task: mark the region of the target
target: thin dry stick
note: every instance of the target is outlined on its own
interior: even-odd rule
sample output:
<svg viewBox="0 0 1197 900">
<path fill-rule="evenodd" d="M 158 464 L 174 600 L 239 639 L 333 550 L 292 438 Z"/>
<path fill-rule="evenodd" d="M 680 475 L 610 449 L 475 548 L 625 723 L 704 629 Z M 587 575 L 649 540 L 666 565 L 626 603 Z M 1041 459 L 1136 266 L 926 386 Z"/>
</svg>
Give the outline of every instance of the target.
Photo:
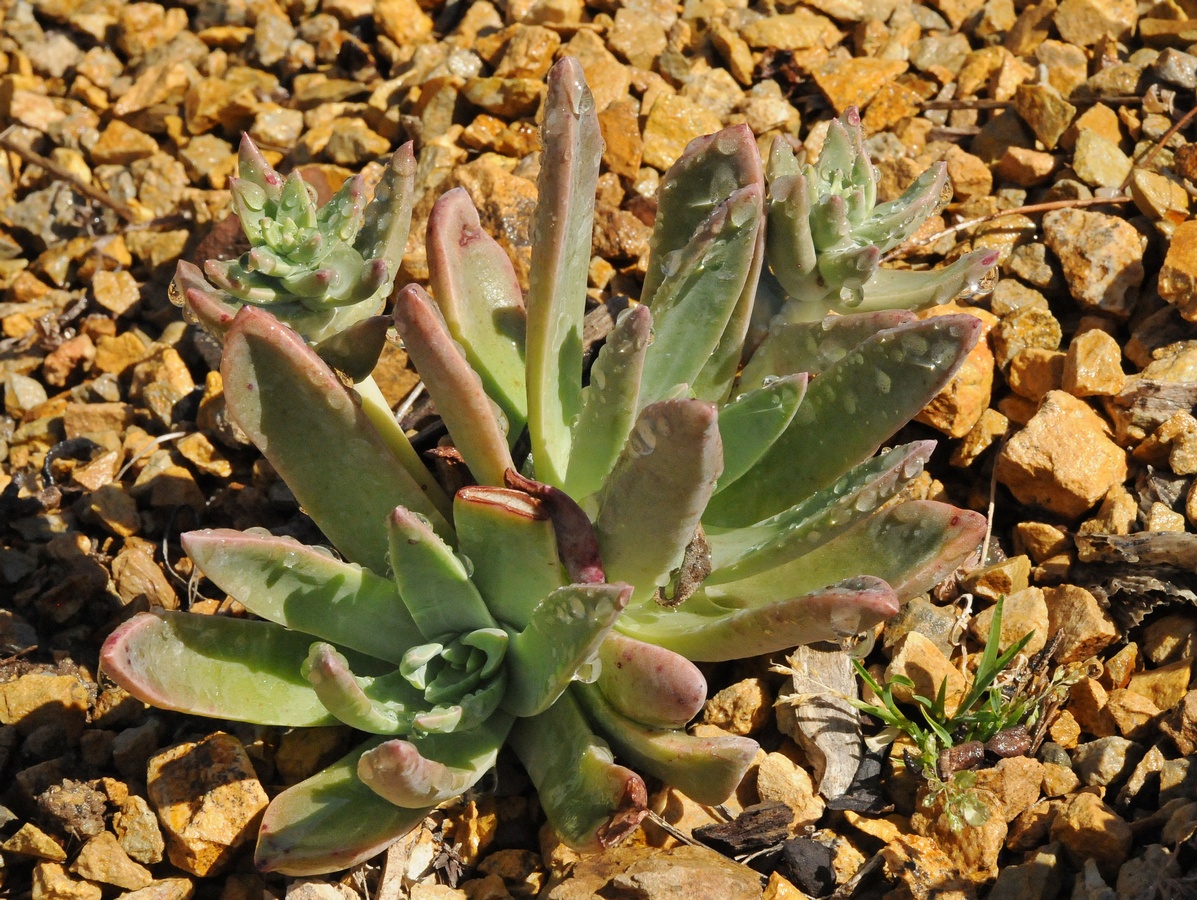
<svg viewBox="0 0 1197 900">
<path fill-rule="evenodd" d="M 1125 191 L 1131 181 L 1135 167 L 1145 167 L 1152 161 L 1159 151 L 1170 139 L 1174 135 L 1194 118 L 1197 114 L 1197 105 L 1174 123 L 1161 138 L 1157 141 L 1140 157 L 1134 161 L 1131 169 L 1119 187 L 1119 191 Z"/>
<path fill-rule="evenodd" d="M 82 180 L 67 168 L 13 141 L 10 134 L 16 126 L 11 125 L 0 134 L 0 147 L 13 153 L 29 164 L 38 166 L 60 179 L 68 182 L 79 193 L 113 210 L 128 223 L 134 223 L 139 219 L 133 210 L 107 193 Z"/>
<path fill-rule="evenodd" d="M 905 254 L 919 247 L 935 243 L 942 238 L 978 225 L 1012 215 L 1041 213 L 1056 210 L 1107 204 L 1117 204 L 1131 202 L 1131 197 L 1123 195 L 1113 197 L 1091 198 L 1054 201 L 1028 205 L 1007 210 L 1003 210 L 957 224 L 935 233 L 927 237 L 901 245 L 885 256 L 882 261 L 887 261 Z"/>
<path fill-rule="evenodd" d="M 927 100 L 922 102 L 921 106 L 925 110 L 971 110 L 1004 109 L 1013 106 L 1013 101 L 978 98 L 965 98 L 961 99 Z M 1106 96 L 1078 99 L 1069 99 L 1073 105 L 1094 105 L 1098 103 L 1112 103 L 1120 105 L 1141 105 L 1142 97 L 1135 95 L 1111 95 Z"/>
</svg>

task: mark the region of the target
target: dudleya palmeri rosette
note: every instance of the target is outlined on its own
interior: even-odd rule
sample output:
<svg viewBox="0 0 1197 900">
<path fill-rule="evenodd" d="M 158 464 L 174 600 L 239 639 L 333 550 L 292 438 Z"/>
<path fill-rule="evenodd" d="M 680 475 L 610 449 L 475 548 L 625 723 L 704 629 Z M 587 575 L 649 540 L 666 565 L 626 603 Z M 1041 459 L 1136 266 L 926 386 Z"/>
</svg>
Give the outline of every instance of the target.
<svg viewBox="0 0 1197 900">
<path fill-rule="evenodd" d="M 791 342 L 761 358 L 745 349 L 766 254 L 766 183 L 753 136 L 743 125 L 694 141 L 663 179 L 642 300 L 620 316 L 584 380 L 582 328 L 601 142 L 594 103 L 576 61 L 563 59 L 549 76 L 529 291 L 523 297 L 508 257 L 484 231 L 465 191 L 449 191 L 432 208 L 427 235 L 432 295 L 412 284 L 395 295 L 394 323 L 476 484 L 447 501 L 366 379 L 351 387 L 294 328 L 251 299 L 215 329 L 225 340 L 221 372 L 229 410 L 326 535 L 337 554 L 273 536 L 214 530 L 186 534 L 184 544 L 200 572 L 262 620 L 159 612 L 134 617 L 104 644 L 103 668 L 132 693 L 155 706 L 291 728 L 343 722 L 368 735 L 357 751 L 276 797 L 266 812 L 256 854 L 261 868 L 299 874 L 336 870 L 367 858 L 420 821 L 429 808 L 477 784 L 505 743 L 513 747 L 533 780 L 548 820 L 571 845 L 593 848 L 620 839 L 645 815 L 644 772 L 711 804 L 732 793 L 757 750 L 747 737 L 692 737 L 684 728 L 704 703 L 706 684 L 694 662 L 736 659 L 854 635 L 892 614 L 902 599 L 928 589 L 977 547 L 984 519 L 942 503 L 897 499 L 931 454 L 929 440 L 877 450 L 945 385 L 977 339 L 980 323 L 965 314 L 928 319 L 893 310 L 785 326 Z M 203 306 L 210 297 L 196 288 L 187 301 Z M 527 458 L 512 456 L 526 430 Z"/>
</svg>

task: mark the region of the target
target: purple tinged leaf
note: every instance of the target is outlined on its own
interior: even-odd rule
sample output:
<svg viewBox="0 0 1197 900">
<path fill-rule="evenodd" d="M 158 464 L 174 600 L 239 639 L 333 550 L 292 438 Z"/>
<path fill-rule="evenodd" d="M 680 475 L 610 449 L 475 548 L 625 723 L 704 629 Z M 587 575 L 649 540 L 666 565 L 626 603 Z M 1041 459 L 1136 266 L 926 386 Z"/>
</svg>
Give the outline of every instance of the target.
<svg viewBox="0 0 1197 900">
<path fill-rule="evenodd" d="M 385 524 L 388 515 L 399 504 L 425 515 L 443 535 L 452 535 L 452 530 L 399 459 L 389 449 L 348 390 L 298 334 L 262 310 L 244 306 L 227 333 L 222 368 L 225 393 L 233 419 L 256 444 L 331 541 L 347 558 L 382 574 L 388 570 L 388 545 Z M 328 462 L 327 453 L 335 453 L 335 465 Z"/>
<path fill-rule="evenodd" d="M 394 313 L 395 324 L 416 367 L 448 428 L 454 444 L 479 483 L 502 486 L 505 470 L 513 467 L 506 436 L 499 426 L 492 404 L 477 373 L 472 369 L 440 318 L 430 298 L 418 285 L 411 284 L 400 291 L 396 299 Z"/>
<path fill-rule="evenodd" d="M 725 334 L 737 344 L 733 355 L 738 363 L 742 330 L 747 324 L 743 306 L 755 292 L 748 282 L 759 273 L 755 260 L 762 221 L 762 188 L 752 183 L 733 192 L 700 223 L 685 246 L 669 255 L 665 278 L 652 300 L 654 340 L 646 353 L 639 397 L 640 406 L 665 398 L 679 384 L 698 385 L 710 395 L 723 390 L 729 351 L 726 345 L 715 363 L 716 370 L 703 377 L 703 370 L 719 352 Z M 699 396 L 707 400 L 721 399 L 717 396 Z"/>
<path fill-rule="evenodd" d="M 311 637 L 265 622 L 166 611 L 139 614 L 118 627 L 104 643 L 100 656 L 101 669 L 133 696 L 156 707 L 205 716 L 284 726 L 333 725 L 334 721 L 299 673 Z"/>
<path fill-rule="evenodd" d="M 239 148 L 239 171 L 240 177 L 262 188 L 270 202 L 277 202 L 281 196 L 284 180 L 274 169 L 259 150 L 248 134 L 243 134 Z"/>
<path fill-rule="evenodd" d="M 650 242 L 650 257 L 641 296 L 642 302 L 652 307 L 662 284 L 669 280 L 670 254 L 684 247 L 705 219 L 737 190 L 751 186 L 757 186 L 763 194 L 764 178 L 755 138 L 748 126 L 741 124 L 693 140 L 662 178 L 657 214 Z"/>
<path fill-rule="evenodd" d="M 613 632 L 604 640 L 599 653 L 601 669 L 596 685 L 612 708 L 627 718 L 646 726 L 661 728 L 682 728 L 701 711 L 706 699 L 707 683 L 700 670 L 684 657 L 669 650 Z"/>
<path fill-rule="evenodd" d="M 366 750 L 357 763 L 357 775 L 370 789 L 400 807 L 423 808 L 453 799 L 471 788 L 492 767 L 512 725 L 513 718 L 498 712 L 476 728 L 459 732 L 422 735 L 406 740 L 390 740 Z"/>
<path fill-rule="evenodd" d="M 179 260 L 172 286 L 183 306 L 185 319 L 199 325 L 216 338 L 222 340 L 241 304 L 238 300 L 227 293 L 216 289 L 208 282 L 198 267 L 186 261 Z"/>
<path fill-rule="evenodd" d="M 506 486 L 525 492 L 543 503 L 553 524 L 559 555 L 572 584 L 599 584 L 606 580 L 598 539 L 590 519 L 573 498 L 558 488 L 529 479 L 510 468 L 506 474 Z"/>
<path fill-rule="evenodd" d="M 527 305 L 526 365 L 528 398 L 528 424 L 537 479 L 556 486 L 563 485 L 571 446 L 571 425 L 580 408 L 582 360 L 582 323 L 590 254 L 596 188 L 603 145 L 594 102 L 577 59 L 562 57 L 551 70 L 544 108 L 543 149 L 538 187 L 539 196 L 533 228 L 533 249 Z"/>
<path fill-rule="evenodd" d="M 461 345 L 468 361 L 481 377 L 490 396 L 501 406 L 509 423 L 509 435 L 513 438 L 521 432 L 527 417 L 527 393 L 524 360 L 526 314 L 519 283 L 508 255 L 482 228 L 476 208 L 465 189 L 455 188 L 442 195 L 430 211 L 427 232 L 429 275 L 433 296 L 454 339 Z"/>
<path fill-rule="evenodd" d="M 756 741 L 735 735 L 704 737 L 692 736 L 683 731 L 650 728 L 622 715 L 611 706 L 597 686 L 579 686 L 578 696 L 587 715 L 601 733 L 607 736 L 620 756 L 657 778 L 677 788 L 700 804 L 715 805 L 726 801 L 739 785 L 760 749 Z"/>
</svg>

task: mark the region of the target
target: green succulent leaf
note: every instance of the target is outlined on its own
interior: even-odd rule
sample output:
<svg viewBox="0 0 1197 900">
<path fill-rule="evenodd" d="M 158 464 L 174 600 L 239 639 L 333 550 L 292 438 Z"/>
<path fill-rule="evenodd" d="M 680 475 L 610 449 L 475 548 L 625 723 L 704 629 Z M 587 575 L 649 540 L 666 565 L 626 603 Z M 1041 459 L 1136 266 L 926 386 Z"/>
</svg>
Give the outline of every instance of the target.
<svg viewBox="0 0 1197 900">
<path fill-rule="evenodd" d="M 674 651 L 694 661 L 726 661 L 777 652 L 802 644 L 839 640 L 866 630 L 894 614 L 898 608 L 898 596 L 883 580 L 869 576 L 852 576 L 839 583 L 803 592 L 777 587 L 766 600 L 753 595 L 755 605 L 749 606 L 743 597 L 724 592 L 700 590 L 677 608 L 643 605 L 624 614 L 617 627 L 627 636 Z"/>
<path fill-rule="evenodd" d="M 591 247 L 594 204 L 602 143 L 594 101 L 577 61 L 565 56 L 551 69 L 545 106 L 544 143 L 538 187 L 539 197 L 533 229 L 533 249 L 527 305 L 526 357 L 527 361 L 528 424 L 537 479 L 558 487 L 564 483 L 571 446 L 571 426 L 580 409 L 582 358 L 582 321 Z"/>
<path fill-rule="evenodd" d="M 701 593 L 720 606 L 733 608 L 762 606 L 779 596 L 809 591 L 862 573 L 884 579 L 903 601 L 932 587 L 974 551 L 984 535 L 985 521 L 979 514 L 932 501 L 909 501 L 885 508 L 852 526 L 842 534 L 792 561 L 746 578 L 717 585 L 705 585 Z"/>
<path fill-rule="evenodd" d="M 410 686 L 397 671 L 377 678 L 361 678 L 355 677 L 346 658 L 330 644 L 314 643 L 299 670 L 325 708 L 340 721 L 358 730 L 376 734 L 405 734 L 413 730 L 414 716 L 426 711 L 421 693 Z M 373 696 L 366 694 L 366 687 L 370 688 Z"/>
<path fill-rule="evenodd" d="M 654 227 L 650 242 L 650 253 L 641 299 L 644 304 L 654 307 L 660 286 L 676 277 L 676 257 L 670 256 L 688 244 L 704 221 L 735 192 L 750 186 L 764 188 L 764 178 L 754 136 L 748 126 L 742 124 L 693 140 L 662 178 Z"/>
<path fill-rule="evenodd" d="M 359 382 L 369 376 L 374 369 L 385 346 L 390 319 L 384 316 L 373 316 L 352 324 L 315 345 L 316 354 L 333 368 L 343 373 L 353 381 Z"/>
<path fill-rule="evenodd" d="M 592 732 L 571 692 L 567 691 L 555 704 L 537 716 L 516 720 L 509 741 L 537 788 L 541 805 L 554 828 L 567 843 L 579 850 L 596 850 L 616 844 L 632 832 L 647 813 L 647 791 L 641 778 L 629 769 L 616 765 L 609 746 Z"/>
<path fill-rule="evenodd" d="M 768 571 L 806 554 L 841 534 L 854 524 L 873 513 L 921 472 L 935 447 L 934 441 L 922 441 L 890 449 L 852 469 L 827 488 L 822 489 L 784 512 L 751 526 L 725 530 L 711 527 L 706 533 L 711 555 L 712 572 L 704 583 L 711 586 Z"/>
<path fill-rule="evenodd" d="M 518 281 L 509 256 L 482 228 L 476 208 L 464 188 L 455 188 L 442 195 L 433 207 L 428 222 L 428 258 L 432 291 L 450 334 L 459 343 L 468 362 L 481 378 L 487 393 L 501 407 L 508 423 L 507 433 L 513 441 L 521 434 L 527 418 L 527 390 L 525 380 L 525 349 L 526 314 Z"/>
<path fill-rule="evenodd" d="M 100 659 L 102 670 L 134 696 L 157 707 L 203 716 L 281 726 L 312 726 L 336 724 L 299 671 L 312 638 L 268 622 L 163 611 L 139 614 L 117 628 L 104 645 Z M 368 657 L 356 660 L 364 668 L 369 668 Z"/>
<path fill-rule="evenodd" d="M 808 380 L 804 373 L 774 379 L 759 387 L 747 391 L 719 408 L 718 425 L 723 448 L 724 468 L 714 491 L 719 491 L 751 469 L 790 424 L 805 394 Z"/>
<path fill-rule="evenodd" d="M 441 535 L 452 535 L 452 530 L 409 471 L 384 442 L 347 389 L 299 335 L 262 310 L 244 306 L 227 332 L 222 367 L 225 394 L 232 417 L 256 444 L 336 548 L 349 559 L 381 574 L 388 569 L 388 543 L 384 524 L 392 509 L 402 504 L 426 516 Z M 336 453 L 335 464 L 330 463 L 325 453 Z"/>
<path fill-rule="evenodd" d="M 340 561 L 322 549 L 303 545 L 292 539 L 220 529 L 187 532 L 182 537 L 182 545 L 199 570 L 219 588 L 242 603 L 250 612 L 277 624 L 398 664 L 407 648 L 423 641 L 393 582 L 356 564 Z M 387 622 L 386 629 L 379 629 L 378 622 Z"/>
<path fill-rule="evenodd" d="M 639 601 L 649 597 L 680 564 L 718 479 L 722 464 L 717 412 L 711 404 L 696 400 L 670 400 L 652 404 L 642 412 L 613 471 L 598 494 L 598 512 L 594 524 L 607 578 L 634 584 Z"/>
<path fill-rule="evenodd" d="M 575 691 L 587 716 L 610 740 L 618 754 L 644 771 L 676 787 L 698 803 L 716 805 L 728 799 L 740 783 L 760 748 L 756 741 L 741 736 L 696 737 L 677 730 L 650 728 L 620 714 L 609 704 L 600 690 L 594 685 L 581 685 Z"/>
<path fill-rule="evenodd" d="M 459 796 L 472 787 L 493 767 L 514 720 L 509 716 L 495 714 L 474 730 L 431 735 L 415 740 L 389 740 L 362 753 L 357 765 L 358 778 L 372 791 L 399 807 L 423 810 Z"/>
<path fill-rule="evenodd" d="M 635 420 L 645 355 L 651 338 L 652 317 L 647 307 L 636 306 L 622 313 L 592 366 L 589 385 L 582 391 L 582 410 L 573 429 L 573 450 L 569 460 L 565 489 L 573 497 L 584 498 L 597 491 L 615 463 Z"/>
<path fill-rule="evenodd" d="M 427 519 L 403 507 L 396 507 L 387 518 L 390 565 L 401 597 L 421 634 L 430 641 L 497 626 L 462 561 L 437 534 Z"/>
<path fill-rule="evenodd" d="M 632 587 L 621 584 L 584 585 L 573 584 L 560 588 L 545 597 L 536 608 L 526 628 L 512 636 L 508 667 L 510 682 L 503 703 L 505 709 L 516 716 L 529 716 L 541 713 L 551 705 L 598 653 L 600 646 L 629 600 Z"/>
<path fill-rule="evenodd" d="M 771 379 L 801 372 L 814 376 L 820 374 L 842 359 L 858 345 L 880 331 L 895 328 L 915 321 L 914 314 L 901 310 L 888 310 L 871 313 L 827 316 L 817 321 L 788 321 L 783 314 L 773 320 L 765 337 L 742 371 L 738 390 L 745 391 L 762 386 Z"/>
<path fill-rule="evenodd" d="M 696 385 L 705 366 L 715 358 L 727 328 L 742 332 L 747 326 L 747 315 L 732 323 L 733 315 L 743 306 L 741 300 L 754 267 L 761 221 L 762 190 L 754 183 L 732 193 L 699 224 L 687 244 L 667 255 L 662 271 L 666 277 L 653 296 L 651 307 L 654 339 L 646 354 L 641 379 L 640 408 L 667 397 L 678 384 Z M 714 396 L 699 399 L 721 399 L 731 379 L 724 379 L 725 371 L 712 378 L 704 378 L 704 385 Z M 727 355 L 725 351 L 714 364 L 718 369 Z M 718 384 L 717 394 L 711 387 Z"/>
<path fill-rule="evenodd" d="M 403 338 L 408 353 L 423 378 L 424 383 L 466 464 L 481 484 L 502 486 L 506 470 L 513 467 L 506 436 L 496 417 L 494 404 L 486 393 L 482 380 L 470 365 L 449 332 L 430 298 L 418 285 L 413 284 L 401 289 L 395 300 L 394 317 L 397 330 Z"/>
<path fill-rule="evenodd" d="M 566 583 L 552 523 L 541 502 L 520 491 L 503 488 L 469 486 L 459 491 L 454 501 L 454 514 L 461 554 L 472 567 L 472 580 L 492 614 L 501 622 L 517 629 L 526 628 L 540 600 Z"/>
<path fill-rule="evenodd" d="M 790 425 L 752 469 L 715 496 L 703 517 L 704 524 L 726 528 L 746 526 L 781 512 L 817 490 L 828 486 L 853 466 L 872 455 L 882 443 L 926 405 L 955 372 L 979 337 L 981 324 L 977 318 L 962 314 L 915 322 L 874 334 L 812 382 Z"/>
<path fill-rule="evenodd" d="M 376 737 L 310 778 L 282 792 L 271 802 L 262 820 L 254 861 L 259 870 L 297 876 L 315 875 L 352 867 L 376 855 L 422 822 L 432 807 L 406 808 L 394 805 L 365 785 L 357 775 L 359 759 L 369 750 L 378 746 L 384 739 Z"/>
<path fill-rule="evenodd" d="M 392 156 L 363 215 L 364 223 L 353 245 L 364 259 L 386 262 L 386 276 L 376 295 L 381 302 L 390 295 L 407 244 L 415 195 L 416 162 L 413 143 L 409 141 L 401 146 Z"/>
</svg>

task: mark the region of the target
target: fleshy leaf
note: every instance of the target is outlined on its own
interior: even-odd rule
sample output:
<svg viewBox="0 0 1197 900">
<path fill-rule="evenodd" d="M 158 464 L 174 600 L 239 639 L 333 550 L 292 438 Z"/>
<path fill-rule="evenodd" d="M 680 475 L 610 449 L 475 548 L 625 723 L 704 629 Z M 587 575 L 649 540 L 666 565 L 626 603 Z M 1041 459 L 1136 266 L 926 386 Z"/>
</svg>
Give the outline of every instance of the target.
<svg viewBox="0 0 1197 900">
<path fill-rule="evenodd" d="M 415 809 L 423 809 L 457 797 L 477 783 L 493 766 L 513 721 L 511 717 L 499 713 L 474 730 L 431 735 L 419 739 L 387 741 L 365 752 L 357 763 L 357 775 L 367 787 L 396 806 Z"/>
<path fill-rule="evenodd" d="M 729 530 L 710 528 L 706 533 L 711 554 L 712 572 L 704 583 L 709 586 L 750 576 L 779 566 L 812 551 L 845 531 L 858 521 L 871 514 L 921 472 L 935 445 L 931 440 L 893 447 L 849 471 L 830 486 L 819 491 L 784 512 L 751 526 Z"/>
<path fill-rule="evenodd" d="M 795 374 L 773 380 L 755 389 L 747 391 L 719 408 L 718 424 L 723 450 L 724 467 L 715 490 L 719 491 L 748 471 L 764 454 L 789 425 L 805 394 L 808 380 L 806 374 Z"/>
<path fill-rule="evenodd" d="M 651 238 L 648 266 L 641 295 L 642 302 L 653 307 L 659 287 L 673 276 L 670 254 L 686 246 L 702 222 L 722 203 L 736 191 L 753 185 L 763 190 L 764 182 L 759 153 L 752 132 L 747 125 L 740 124 L 693 140 L 662 178 L 657 211 Z"/>
<path fill-rule="evenodd" d="M 328 713 L 299 671 L 312 638 L 268 622 L 165 611 L 139 614 L 117 628 L 104 643 L 100 659 L 103 670 L 133 696 L 155 706 L 204 716 L 282 726 L 310 726 L 335 724 L 336 720 Z"/>
<path fill-rule="evenodd" d="M 729 396 L 744 354 L 745 344 L 751 325 L 760 276 L 763 268 L 765 252 L 765 229 L 762 221 L 757 228 L 757 236 L 740 295 L 733 308 L 718 342 L 700 371 L 691 383 L 691 392 L 696 397 L 719 403 L 725 402 Z"/>
<path fill-rule="evenodd" d="M 595 850 L 615 844 L 632 832 L 647 813 L 647 790 L 641 778 L 629 769 L 615 764 L 610 748 L 592 732 L 571 693 L 567 691 L 556 703 L 538 716 L 518 720 L 512 730 L 509 741 L 537 788 L 541 806 L 556 831 L 570 845 L 579 850 Z"/>
<path fill-rule="evenodd" d="M 398 664 L 407 648 L 423 641 L 392 580 L 379 576 L 356 564 L 343 562 L 326 552 L 289 539 L 224 529 L 211 529 L 184 533 L 181 544 L 202 573 L 222 590 L 242 603 L 249 611 L 272 622 Z M 379 629 L 378 622 L 387 622 L 387 629 Z"/>
<path fill-rule="evenodd" d="M 349 868 L 374 856 L 422 822 L 432 807 L 411 809 L 393 805 L 363 784 L 357 774 L 358 761 L 365 752 L 382 742 L 376 737 L 310 778 L 282 792 L 271 802 L 262 820 L 254 861 L 259 870 L 297 876 L 317 875 Z"/>
<path fill-rule="evenodd" d="M 537 480 L 557 486 L 564 484 L 571 444 L 571 425 L 580 408 L 582 357 L 582 322 L 590 254 L 596 187 L 603 144 L 593 97 L 585 82 L 579 62 L 567 56 L 556 63 L 550 73 L 544 109 L 543 149 L 538 187 L 539 197 L 533 227 L 533 249 L 527 305 L 526 351 L 529 430 Z"/>
<path fill-rule="evenodd" d="M 357 236 L 354 246 L 365 260 L 387 260 L 387 279 L 379 288 L 377 296 L 384 301 L 390 293 L 403 256 L 409 234 L 415 191 L 416 164 L 412 142 L 408 141 L 396 150 L 374 191 L 374 196 L 364 212 L 364 224 Z"/>
<path fill-rule="evenodd" d="M 644 358 L 650 341 L 652 317 L 647 307 L 637 306 L 622 312 L 592 367 L 589 385 L 582 391 L 582 410 L 573 430 L 573 450 L 570 457 L 565 488 L 572 497 L 584 498 L 597 491 L 614 464 L 635 420 Z"/>
<path fill-rule="evenodd" d="M 317 354 L 332 367 L 342 372 L 353 381 L 360 381 L 369 376 L 375 367 L 386 343 L 386 335 L 390 320 L 384 316 L 374 316 L 358 322 L 322 341 L 315 347 Z"/>
<path fill-rule="evenodd" d="M 677 384 L 694 384 L 716 351 L 744 293 L 753 267 L 761 222 L 762 195 L 760 185 L 750 185 L 734 192 L 700 223 L 686 246 L 667 255 L 666 278 L 654 295 L 651 306 L 654 338 L 645 355 L 639 401 L 641 407 L 666 397 Z M 746 319 L 736 327 L 747 327 Z"/>
<path fill-rule="evenodd" d="M 624 584 L 573 585 L 563 587 L 546 596 L 536 608 L 526 628 L 512 637 L 507 666 L 510 677 L 503 708 L 517 716 L 531 716 L 542 712 L 560 696 L 583 665 L 595 657 L 600 646 L 629 600 L 632 588 Z"/>
<path fill-rule="evenodd" d="M 611 707 L 627 718 L 647 726 L 661 728 L 684 728 L 701 710 L 706 700 L 707 684 L 700 670 L 684 657 L 661 647 L 635 640 L 613 631 L 603 642 L 599 654 L 601 668 L 599 677 L 595 683 Z"/>
<path fill-rule="evenodd" d="M 931 587 L 960 564 L 981 543 L 986 523 L 982 515 L 933 501 L 909 501 L 882 510 L 848 529 L 845 533 L 790 562 L 740 580 L 718 585 L 705 586 L 701 592 L 721 606 L 736 608 L 770 603 L 774 597 L 810 591 L 860 573 L 884 579 L 903 601 Z"/>
<path fill-rule="evenodd" d="M 524 363 L 526 315 L 517 277 L 509 257 L 499 244 L 482 229 L 476 209 L 465 189 L 456 188 L 443 194 L 433 206 L 428 223 L 428 260 L 433 294 L 451 336 L 460 344 L 471 366 L 480 376 L 490 397 L 503 408 L 512 441 L 521 433 L 528 413 Z"/>
<path fill-rule="evenodd" d="M 520 491 L 503 488 L 469 486 L 459 491 L 454 501 L 454 514 L 461 554 L 471 562 L 474 582 L 492 614 L 501 622 L 516 629 L 524 629 L 540 599 L 567 583 L 559 559 L 553 525 L 541 502 Z"/>
<path fill-rule="evenodd" d="M 417 453 L 395 416 L 387 399 L 372 377 L 368 376 L 354 385 L 362 410 L 383 442 L 411 475 L 429 502 L 440 514 L 446 522 L 452 521 L 452 501 Z"/>
<path fill-rule="evenodd" d="M 714 497 L 704 516 L 704 523 L 726 528 L 748 525 L 781 512 L 813 492 L 829 485 L 854 465 L 871 456 L 882 443 L 911 418 L 948 382 L 979 337 L 981 322 L 963 313 L 916 322 L 874 334 L 812 382 L 788 429 L 751 470 Z"/>
<path fill-rule="evenodd" d="M 716 409 L 710 404 L 695 400 L 670 400 L 652 404 L 642 412 L 615 467 L 599 495 L 595 526 L 607 579 L 625 581 L 636 588 L 638 599 L 644 599 L 666 581 L 670 572 L 679 565 L 721 471 L 722 459 Z"/>
<path fill-rule="evenodd" d="M 443 535 L 451 535 L 451 529 L 410 473 L 387 447 L 346 388 L 300 336 L 263 311 L 244 306 L 227 334 L 222 366 L 225 395 L 234 420 L 256 444 L 331 541 L 348 558 L 381 574 L 387 570 L 386 518 L 395 506 L 405 505 L 425 515 Z"/>
<path fill-rule="evenodd" d="M 1000 254 L 993 250 L 978 250 L 964 255 L 952 263 L 937 270 L 915 272 L 904 270 L 881 269 L 864 284 L 864 297 L 858 309 L 862 311 L 894 307 L 916 309 L 947 303 L 965 293 L 984 293 L 992 288 L 992 271 Z"/>
<path fill-rule="evenodd" d="M 365 686 L 355 677 L 345 657 L 329 644 L 317 642 L 312 645 L 300 670 L 325 708 L 340 721 L 358 730 L 376 734 L 405 734 L 412 730 L 414 718 L 426 709 L 423 696 L 397 673 L 393 672 L 376 679 L 368 679 Z M 372 696 L 366 694 L 364 686 L 373 687 Z"/>
<path fill-rule="evenodd" d="M 758 605 L 745 609 L 735 596 L 722 596 L 725 606 L 712 601 L 710 592 L 699 591 L 677 609 L 643 606 L 622 616 L 618 624 L 622 634 L 669 649 L 695 661 L 726 661 L 777 652 L 800 644 L 839 640 L 874 626 L 898 611 L 898 597 L 883 580 L 869 576 L 854 576 L 844 581 L 797 595 L 785 593 L 780 586 Z"/>
<path fill-rule="evenodd" d="M 650 728 L 623 716 L 612 707 L 594 685 L 581 685 L 576 691 L 586 714 L 611 741 L 617 753 L 642 770 L 677 788 L 697 802 L 710 805 L 722 803 L 735 791 L 760 748 L 756 741 L 741 736 L 695 737 L 683 731 Z"/>
<path fill-rule="evenodd" d="M 470 365 L 446 328 L 430 298 L 418 285 L 411 284 L 401 290 L 396 297 L 394 313 L 396 328 L 403 338 L 406 347 L 452 437 L 455 446 L 478 481 L 485 484 L 501 486 L 506 470 L 513 467 L 506 436 L 496 419 L 494 405 L 486 393 L 482 381 Z"/>
<path fill-rule="evenodd" d="M 561 489 L 524 477 L 513 469 L 505 473 L 508 487 L 521 490 L 541 501 L 552 522 L 559 556 L 570 582 L 577 584 L 598 584 L 606 581 L 597 535 L 587 514 L 571 496 Z"/>
<path fill-rule="evenodd" d="M 436 533 L 426 519 L 402 507 L 396 507 L 387 519 L 390 563 L 401 597 L 421 633 L 430 641 L 486 628 L 494 628 L 496 624 L 462 562 Z"/>
<path fill-rule="evenodd" d="M 784 312 L 771 323 L 766 336 L 741 373 L 739 390 L 743 391 L 762 386 L 771 377 L 780 377 L 799 372 L 818 375 L 845 356 L 860 343 L 878 332 L 915 321 L 914 314 L 899 310 L 887 310 L 874 313 L 828 316 L 814 322 L 801 321 L 795 322 L 788 321 Z"/>
</svg>

